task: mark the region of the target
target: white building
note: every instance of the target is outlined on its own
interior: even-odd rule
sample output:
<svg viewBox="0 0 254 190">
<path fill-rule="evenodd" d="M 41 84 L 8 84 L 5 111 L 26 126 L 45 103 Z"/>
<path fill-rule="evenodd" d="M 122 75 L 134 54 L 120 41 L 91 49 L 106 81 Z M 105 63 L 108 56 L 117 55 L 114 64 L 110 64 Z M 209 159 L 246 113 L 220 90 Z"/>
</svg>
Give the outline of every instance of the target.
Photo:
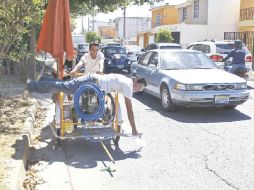
<svg viewBox="0 0 254 190">
<path fill-rule="evenodd" d="M 179 24 L 175 24 L 169 25 L 158 26 L 152 29 L 151 34 L 157 33 L 160 27 L 165 27 L 169 28 L 173 32 L 180 32 L 180 44 L 185 46 L 192 42 L 207 39 L 217 39 L 224 40 L 224 32 L 238 32 L 238 24 L 240 12 L 240 0 L 188 0 L 184 3 L 176 6 L 178 8 L 179 18 Z"/>
<path fill-rule="evenodd" d="M 136 42 L 137 34 L 139 32 L 145 30 L 151 29 L 151 18 L 147 17 L 125 17 L 125 42 Z M 115 19 L 114 20 L 116 31 L 116 37 L 121 38 L 119 39 L 124 40 L 124 17 L 119 17 Z"/>
</svg>

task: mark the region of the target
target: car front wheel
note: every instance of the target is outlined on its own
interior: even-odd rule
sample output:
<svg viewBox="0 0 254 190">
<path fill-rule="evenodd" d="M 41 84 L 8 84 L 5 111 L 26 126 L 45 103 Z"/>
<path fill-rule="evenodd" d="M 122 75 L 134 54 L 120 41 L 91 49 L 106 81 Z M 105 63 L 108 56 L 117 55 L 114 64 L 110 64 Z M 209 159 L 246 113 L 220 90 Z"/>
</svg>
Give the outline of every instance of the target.
<svg viewBox="0 0 254 190">
<path fill-rule="evenodd" d="M 164 109 L 165 110 L 171 112 L 175 111 L 177 110 L 177 106 L 173 104 L 172 99 L 171 101 L 171 96 L 167 86 L 165 84 L 161 89 L 161 102 L 162 106 Z"/>
</svg>

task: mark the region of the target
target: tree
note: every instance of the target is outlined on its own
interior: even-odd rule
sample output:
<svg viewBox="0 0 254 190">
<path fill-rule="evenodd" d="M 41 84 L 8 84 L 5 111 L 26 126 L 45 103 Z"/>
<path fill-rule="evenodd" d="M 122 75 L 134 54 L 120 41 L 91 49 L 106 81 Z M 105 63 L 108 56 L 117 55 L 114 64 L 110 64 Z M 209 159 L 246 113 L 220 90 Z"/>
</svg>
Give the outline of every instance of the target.
<svg viewBox="0 0 254 190">
<path fill-rule="evenodd" d="M 70 0 L 70 9 L 72 14 L 79 15 L 90 15 L 90 14 L 94 15 L 97 13 L 105 13 L 112 12 L 118 8 L 123 7 L 121 8 L 126 7 L 131 4 L 139 5 L 143 5 L 145 3 L 154 4 L 154 2 L 159 2 L 163 0 L 109 0 Z"/>
<path fill-rule="evenodd" d="M 48 0 L 0 0 L 0 59 L 7 59 L 15 61 L 20 61 L 25 60 L 28 56 L 30 63 L 34 62 L 35 53 L 34 49 L 39 29 L 42 22 L 43 15 L 47 6 Z M 94 15 L 99 12 L 107 13 L 115 10 L 120 7 L 125 7 L 130 4 L 136 4 L 140 5 L 146 3 L 152 4 L 155 1 L 151 0 L 86 0 L 70 0 L 70 8 L 72 16 L 93 14 Z M 35 64 L 33 67 L 28 67 L 29 69 L 34 68 Z M 32 70 L 30 73 L 34 71 Z"/>
<path fill-rule="evenodd" d="M 87 43 L 96 42 L 100 42 L 101 38 L 102 37 L 98 36 L 96 32 L 87 32 L 86 35 L 86 41 Z"/>
<path fill-rule="evenodd" d="M 34 52 L 31 53 L 31 51 L 34 46 L 29 39 L 35 39 L 35 33 L 36 27 L 40 26 L 44 11 L 45 6 L 48 0 L 7 0 L 9 1 L 4 0 L 0 0 L 0 44 L 0 58 L 3 59 L 18 62 L 24 60 L 32 54 L 34 54 Z"/>
<path fill-rule="evenodd" d="M 31 25 L 40 24 L 42 19 L 43 14 L 42 7 L 46 2 L 42 0 L 7 0 L 9 1 L 4 0 L 0 0 L 1 1 L 0 6 L 0 45 L 1 43 L 0 50 L 0 58 L 10 58 L 17 61 L 23 58 L 27 51 L 31 29 Z"/>
<path fill-rule="evenodd" d="M 170 30 L 163 28 L 164 29 L 159 29 L 158 33 L 157 33 L 155 41 L 158 43 L 162 42 L 166 43 L 170 43 L 173 42 L 173 38 Z"/>
</svg>

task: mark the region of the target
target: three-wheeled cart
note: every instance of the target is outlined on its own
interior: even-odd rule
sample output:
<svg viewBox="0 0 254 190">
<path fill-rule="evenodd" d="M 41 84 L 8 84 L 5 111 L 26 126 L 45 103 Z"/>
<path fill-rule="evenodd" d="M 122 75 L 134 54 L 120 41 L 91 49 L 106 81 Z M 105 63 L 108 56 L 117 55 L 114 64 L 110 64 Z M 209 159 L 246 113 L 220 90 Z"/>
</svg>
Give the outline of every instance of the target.
<svg viewBox="0 0 254 190">
<path fill-rule="evenodd" d="M 112 140 L 117 146 L 120 138 L 120 128 L 118 124 L 118 93 L 111 94 L 109 93 L 107 94 L 95 83 L 88 82 L 78 88 L 74 95 L 65 94 L 62 92 L 56 95 L 55 102 L 55 114 L 54 121 L 52 127 L 53 133 L 57 140 L 57 143 L 60 144 L 63 140 L 68 139 L 73 139 L 82 138 L 86 140 L 92 141 L 96 141 L 100 142 L 110 159 L 114 162 L 112 157 L 106 147 L 103 143 L 104 140 Z"/>
</svg>

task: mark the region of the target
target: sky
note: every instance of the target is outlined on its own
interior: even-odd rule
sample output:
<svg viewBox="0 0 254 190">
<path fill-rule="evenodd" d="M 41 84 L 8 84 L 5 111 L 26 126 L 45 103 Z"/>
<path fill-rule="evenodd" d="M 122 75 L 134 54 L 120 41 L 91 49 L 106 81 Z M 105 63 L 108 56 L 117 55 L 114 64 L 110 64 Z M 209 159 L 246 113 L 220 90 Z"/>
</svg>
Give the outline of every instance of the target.
<svg viewBox="0 0 254 190">
<path fill-rule="evenodd" d="M 151 17 L 151 13 L 149 10 L 151 9 L 150 5 L 146 5 L 148 4 L 141 6 L 128 6 L 126 10 L 126 16 L 129 17 Z M 104 14 L 100 13 L 96 15 L 95 20 L 100 21 L 109 21 L 109 19 L 113 19 L 119 17 L 123 17 L 123 12 L 120 8 L 112 13 L 110 13 Z M 164 0 L 163 2 L 157 3 L 156 2 L 155 7 L 166 4 L 166 3 L 173 4 L 179 4 L 184 2 L 187 0 Z M 82 21 L 81 17 L 79 17 L 76 21 L 76 28 L 74 31 L 74 33 L 78 33 L 81 31 Z M 88 16 L 84 16 L 83 19 L 83 23 L 85 30 L 87 30 Z M 91 21 L 91 16 L 90 19 Z"/>
</svg>

